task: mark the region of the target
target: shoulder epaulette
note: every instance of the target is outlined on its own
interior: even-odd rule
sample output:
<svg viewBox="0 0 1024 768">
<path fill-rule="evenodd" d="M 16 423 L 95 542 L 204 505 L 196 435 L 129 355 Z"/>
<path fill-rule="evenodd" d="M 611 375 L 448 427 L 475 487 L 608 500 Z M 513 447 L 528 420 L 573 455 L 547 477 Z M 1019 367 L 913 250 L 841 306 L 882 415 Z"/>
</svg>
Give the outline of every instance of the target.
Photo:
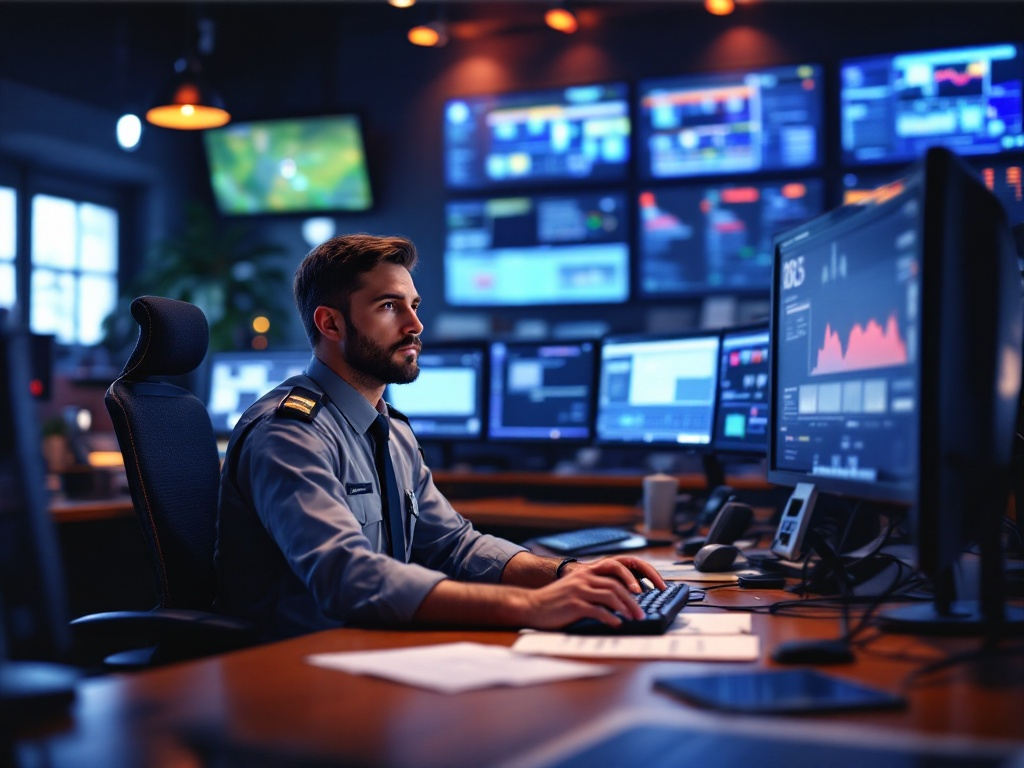
<svg viewBox="0 0 1024 768">
<path fill-rule="evenodd" d="M 305 388 L 296 386 L 291 388 L 279 404 L 275 412 L 277 417 L 294 419 L 309 423 L 313 421 L 323 404 L 324 395 Z"/>
</svg>

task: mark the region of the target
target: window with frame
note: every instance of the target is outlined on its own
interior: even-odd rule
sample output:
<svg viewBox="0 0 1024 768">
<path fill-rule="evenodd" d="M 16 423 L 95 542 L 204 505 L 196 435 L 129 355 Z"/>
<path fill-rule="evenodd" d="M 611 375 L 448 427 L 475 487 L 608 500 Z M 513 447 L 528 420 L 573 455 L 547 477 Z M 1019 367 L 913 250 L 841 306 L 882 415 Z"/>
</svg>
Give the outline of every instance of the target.
<svg viewBox="0 0 1024 768">
<path fill-rule="evenodd" d="M 0 308 L 12 309 L 17 297 L 16 277 L 17 231 L 17 191 L 10 187 L 0 186 Z"/>
<path fill-rule="evenodd" d="M 118 289 L 119 241 L 118 211 L 112 207 L 44 194 L 36 194 L 32 196 L 31 223 L 30 326 L 34 333 L 55 334 L 58 343 L 69 345 L 94 345 L 103 338 L 102 320 L 116 307 Z"/>
</svg>

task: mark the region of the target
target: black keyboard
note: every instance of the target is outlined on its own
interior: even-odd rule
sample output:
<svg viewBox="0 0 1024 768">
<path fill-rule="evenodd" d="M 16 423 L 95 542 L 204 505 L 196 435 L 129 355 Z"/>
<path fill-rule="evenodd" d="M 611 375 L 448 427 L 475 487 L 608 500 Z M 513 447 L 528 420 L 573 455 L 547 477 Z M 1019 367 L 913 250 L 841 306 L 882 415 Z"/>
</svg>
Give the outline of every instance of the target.
<svg viewBox="0 0 1024 768">
<path fill-rule="evenodd" d="M 537 538 L 536 542 L 551 550 L 561 553 L 571 553 L 628 539 L 634 535 L 625 529 L 611 527 L 595 527 L 547 535 Z"/>
<path fill-rule="evenodd" d="M 643 608 L 647 615 L 644 619 L 623 621 L 619 626 L 611 626 L 594 619 L 582 619 L 565 627 L 562 631 L 572 634 L 607 635 L 650 635 L 663 634 L 669 627 L 688 601 L 689 587 L 679 582 L 670 582 L 665 590 L 650 590 L 635 596 L 637 603 Z"/>
</svg>

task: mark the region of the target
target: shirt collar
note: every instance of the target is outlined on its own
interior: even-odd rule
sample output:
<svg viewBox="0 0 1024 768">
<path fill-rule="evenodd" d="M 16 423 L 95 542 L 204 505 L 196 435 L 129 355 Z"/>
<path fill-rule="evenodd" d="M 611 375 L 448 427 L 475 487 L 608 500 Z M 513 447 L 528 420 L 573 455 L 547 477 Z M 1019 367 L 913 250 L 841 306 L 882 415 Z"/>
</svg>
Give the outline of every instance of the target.
<svg viewBox="0 0 1024 768">
<path fill-rule="evenodd" d="M 380 411 L 372 405 L 346 381 L 315 356 L 313 356 L 306 370 L 307 375 L 323 388 L 328 397 L 346 420 L 360 434 L 365 434 L 379 413 L 387 411 Z M 377 407 L 385 408 L 383 398 Z"/>
</svg>

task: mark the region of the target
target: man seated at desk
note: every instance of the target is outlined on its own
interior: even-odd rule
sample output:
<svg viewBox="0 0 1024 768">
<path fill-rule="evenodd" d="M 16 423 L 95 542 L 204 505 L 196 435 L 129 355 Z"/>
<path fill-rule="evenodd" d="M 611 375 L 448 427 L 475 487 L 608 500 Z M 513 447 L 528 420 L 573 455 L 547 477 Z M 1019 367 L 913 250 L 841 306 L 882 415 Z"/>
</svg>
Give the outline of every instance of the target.
<svg viewBox="0 0 1024 768">
<path fill-rule="evenodd" d="M 555 629 L 585 617 L 617 625 L 616 613 L 635 619 L 644 615 L 631 596 L 639 592 L 638 577 L 647 575 L 659 590 L 666 586 L 652 565 L 625 555 L 586 564 L 536 556 L 518 545 L 476 531 L 437 490 L 407 420 L 381 400 L 387 383 L 409 383 L 417 377 L 422 325 L 417 316 L 420 300 L 410 274 L 418 259 L 415 246 L 404 237 L 338 236 L 313 249 L 298 267 L 294 282 L 295 301 L 314 352 L 305 374 L 290 378 L 250 407 L 236 425 L 226 453 L 222 476 L 217 556 L 221 610 L 254 621 L 269 640 L 342 625 L 452 624 Z"/>
</svg>

